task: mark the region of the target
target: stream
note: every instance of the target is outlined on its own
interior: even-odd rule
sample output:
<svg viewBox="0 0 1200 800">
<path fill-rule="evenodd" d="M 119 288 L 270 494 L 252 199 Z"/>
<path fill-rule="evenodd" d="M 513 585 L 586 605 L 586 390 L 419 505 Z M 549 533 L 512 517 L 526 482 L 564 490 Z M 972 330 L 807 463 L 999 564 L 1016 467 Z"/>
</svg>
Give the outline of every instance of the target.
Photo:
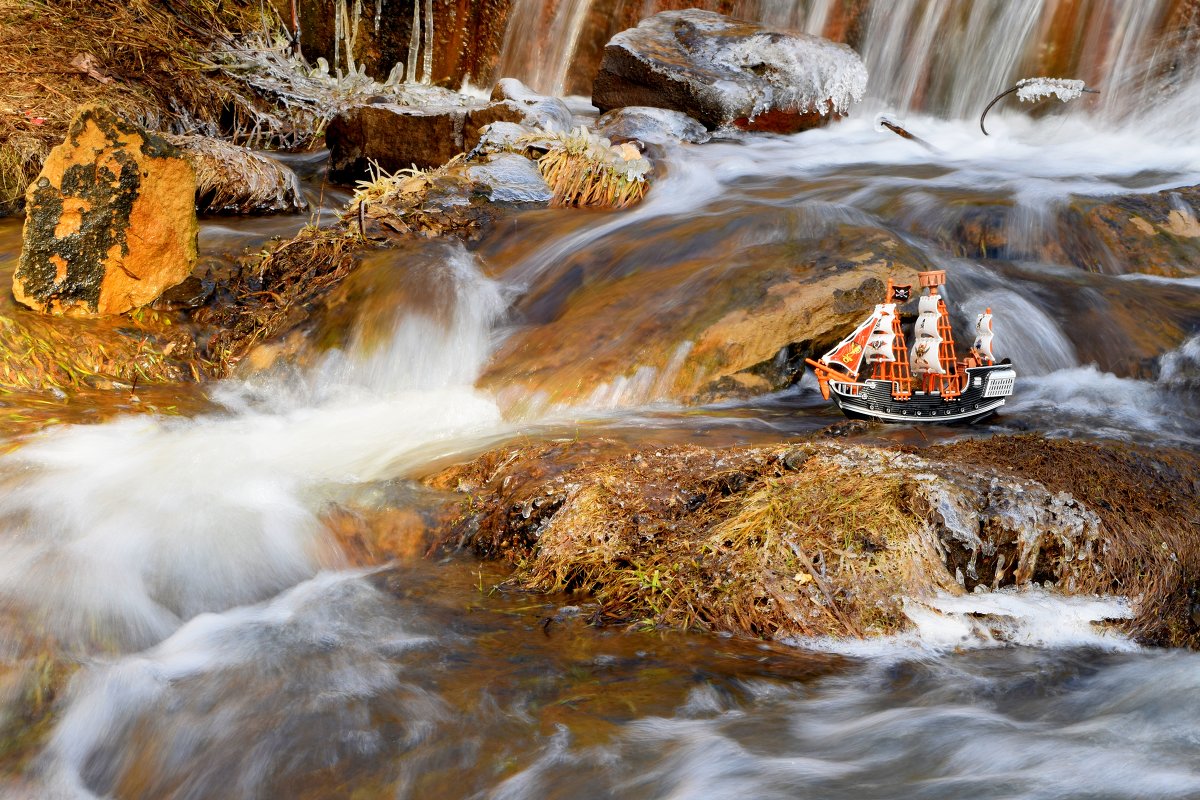
<svg viewBox="0 0 1200 800">
<path fill-rule="evenodd" d="M 717 263 L 751 247 L 811 238 L 846 226 L 887 231 L 952 276 L 948 292 L 965 317 L 985 302 L 995 311 L 996 352 L 1017 364 L 1022 382 L 1001 415 L 973 428 L 872 429 L 861 440 L 914 445 L 1015 432 L 1193 448 L 1200 444 L 1200 281 L 1057 263 L 1044 257 L 1062 231 L 1055 216 L 1075 198 L 1147 193 L 1200 183 L 1200 144 L 1178 108 L 1122 117 L 1117 106 L 1029 115 L 1019 108 L 994 111 L 986 139 L 964 106 L 897 107 L 884 93 L 833 126 L 788 137 L 739 137 L 662 148 L 661 176 L 640 206 L 611 215 L 554 208 L 523 213 L 474 244 L 421 243 L 371 255 L 353 278 L 372 290 L 350 313 L 344 348 L 312 354 L 303 366 L 227 381 L 170 401 L 174 413 L 124 413 L 92 425 L 86 407 L 63 410 L 63 423 L 25 437 L 6 426 L 0 487 L 0 660 L 21 658 L 21 631 L 49 639 L 81 665 L 61 699 L 44 747 L 23 774 L 0 778 L 0 798 L 671 798 L 1200 798 L 1200 654 L 1143 648 L 1092 623 L 1127 613 L 1114 599 L 1068 600 L 1037 590 L 912 608 L 913 632 L 875 642 L 755 642 L 734 637 L 589 626 L 587 599 L 497 591 L 505 570 L 466 556 L 426 557 L 423 548 L 376 568 L 353 568 L 321 516 L 331 503 L 427 515 L 443 500 L 415 478 L 504 442 L 600 435 L 634 443 L 756 444 L 785 441 L 840 421 L 808 376 L 780 394 L 695 407 L 668 393 L 670 364 L 631 364 L 628 375 L 567 406 L 479 385 L 492 353 L 512 331 L 553 318 L 580 284 L 705 259 Z M 1011 208 L 1005 258 L 963 257 L 938 238 L 964 203 Z M 201 258 L 218 261 L 307 224 L 308 217 L 202 222 Z M 895 109 L 934 152 L 876 128 L 874 114 Z M 6 280 L 19 251 L 19 221 L 0 220 L 0 260 Z M 1128 332 L 1167 326 L 1175 341 Z M 320 198 L 329 213 L 346 195 Z"/>
</svg>

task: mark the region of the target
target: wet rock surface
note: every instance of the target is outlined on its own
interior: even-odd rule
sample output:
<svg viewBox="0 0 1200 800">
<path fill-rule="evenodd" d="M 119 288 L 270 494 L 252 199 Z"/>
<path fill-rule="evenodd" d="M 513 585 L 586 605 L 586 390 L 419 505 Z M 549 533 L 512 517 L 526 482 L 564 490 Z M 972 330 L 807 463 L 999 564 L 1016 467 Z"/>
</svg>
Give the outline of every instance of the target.
<svg viewBox="0 0 1200 800">
<path fill-rule="evenodd" d="M 66 141 L 51 152 L 39 177 L 29 185 L 21 261 L 12 281 L 16 300 L 40 311 L 78 316 L 114 315 L 147 304 L 189 275 L 197 259 L 197 222 L 194 208 L 195 172 L 178 149 L 164 139 L 133 126 L 100 105 L 83 107 L 68 131 Z"/>
<path fill-rule="evenodd" d="M 514 333 L 498 351 L 481 382 L 501 390 L 502 398 L 518 391 L 526 403 L 531 396 L 548 403 L 587 402 L 600 405 L 619 396 L 627 403 L 670 397 L 698 401 L 751 396 L 784 388 L 800 378 L 804 358 L 838 342 L 882 296 L 889 274 L 899 281 L 913 280 L 924 261 L 900 241 L 877 229 L 846 226 L 794 243 L 741 248 L 726 255 L 721 252 L 624 274 L 588 279 L 554 308 L 550 318 Z M 549 298 L 530 297 L 530 314 Z"/>
<path fill-rule="evenodd" d="M 902 600 L 1038 583 L 1062 594 L 1116 593 L 1136 601 L 1132 632 L 1143 642 L 1194 646 L 1200 643 L 1200 629 L 1193 618 L 1193 580 L 1200 554 L 1191 543 L 1198 532 L 1194 494 L 1175 508 L 1163 504 L 1168 497 L 1191 493 L 1200 475 L 1200 463 L 1193 454 L 1016 436 L 911 450 L 818 442 L 754 448 L 632 447 L 604 439 L 497 450 L 431 477 L 428 484 L 469 495 L 444 542 L 517 564 L 513 583 L 537 590 L 577 590 L 595 597 L 607 622 L 644 622 L 785 638 L 798 635 L 865 636 L 897 632 L 907 625 Z"/>
<path fill-rule="evenodd" d="M 920 221 L 915 227 L 954 254 L 974 258 L 1009 259 L 1034 259 L 1046 262 L 1072 265 L 1089 271 L 1115 275 L 1137 273 L 1173 278 L 1200 276 L 1200 187 L 1186 186 L 1151 193 L 1122 195 L 1107 198 L 1075 197 L 1041 219 L 1027 210 L 1017 210 L 1011 202 L 949 202 L 935 215 Z"/>
<path fill-rule="evenodd" d="M 615 36 L 604 49 L 604 57 L 592 91 L 593 104 L 602 111 L 629 106 L 649 106 L 680 111 L 700 121 L 710 129 L 731 125 L 740 129 L 789 133 L 818 127 L 843 114 L 864 95 L 867 72 L 857 54 L 847 46 L 805 34 L 770 28 L 697 9 L 660 13 Z"/>
</svg>

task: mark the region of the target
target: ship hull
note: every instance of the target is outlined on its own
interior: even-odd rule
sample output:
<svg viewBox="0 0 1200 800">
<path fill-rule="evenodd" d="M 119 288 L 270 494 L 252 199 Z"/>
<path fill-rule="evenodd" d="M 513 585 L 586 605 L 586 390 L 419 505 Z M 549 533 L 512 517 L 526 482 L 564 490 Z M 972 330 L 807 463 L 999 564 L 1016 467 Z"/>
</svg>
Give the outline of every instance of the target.
<svg viewBox="0 0 1200 800">
<path fill-rule="evenodd" d="M 897 400 L 892 395 L 893 382 L 873 379 L 861 384 L 837 381 L 830 381 L 831 397 L 847 417 L 889 423 L 912 424 L 971 424 L 994 414 L 1012 393 L 1016 375 L 1010 364 L 993 365 L 967 368 L 967 386 L 957 398 L 945 399 L 938 393 L 913 392 L 909 399 Z"/>
</svg>

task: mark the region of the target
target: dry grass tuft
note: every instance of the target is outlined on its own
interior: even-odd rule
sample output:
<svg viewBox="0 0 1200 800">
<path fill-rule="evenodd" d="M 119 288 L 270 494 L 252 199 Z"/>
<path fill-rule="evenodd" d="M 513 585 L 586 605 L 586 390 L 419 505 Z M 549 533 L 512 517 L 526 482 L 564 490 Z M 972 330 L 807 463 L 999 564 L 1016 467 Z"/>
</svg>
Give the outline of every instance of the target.
<svg viewBox="0 0 1200 800">
<path fill-rule="evenodd" d="M 566 134 L 553 134 L 541 132 L 523 138 L 520 142 L 535 150 L 545 150 L 538 160 L 540 172 L 553 193 L 553 205 L 561 206 L 607 208 L 619 209 L 638 203 L 647 191 L 650 166 L 633 144 L 615 145 L 581 127 Z"/>
<path fill-rule="evenodd" d="M 221 304 L 200 309 L 192 316 L 197 323 L 214 326 L 218 329 L 208 342 L 207 353 L 216 374 L 225 375 L 257 344 L 298 327 L 308 320 L 313 303 L 348 275 L 355 265 L 355 253 L 363 246 L 357 235 L 339 227 L 322 229 L 310 226 L 304 229 L 295 237 L 259 254 L 256 261 L 244 264 L 241 272 L 227 289 L 229 300 Z"/>
<path fill-rule="evenodd" d="M 452 236 L 468 239 L 477 236 L 496 213 L 494 207 L 476 197 L 467 170 L 466 154 L 460 154 L 441 166 L 430 170 L 407 169 L 391 174 L 376 169 L 370 180 L 358 182 L 355 194 L 342 217 L 342 223 L 357 231 L 363 240 L 386 240 L 409 237 L 433 238 Z"/>
</svg>

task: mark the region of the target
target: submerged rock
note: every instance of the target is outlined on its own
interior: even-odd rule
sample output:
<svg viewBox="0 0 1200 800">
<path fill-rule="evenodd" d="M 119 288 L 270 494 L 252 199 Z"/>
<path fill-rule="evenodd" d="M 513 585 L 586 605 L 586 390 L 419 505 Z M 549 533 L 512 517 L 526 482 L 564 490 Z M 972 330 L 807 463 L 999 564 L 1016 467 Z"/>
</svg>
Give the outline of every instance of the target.
<svg viewBox="0 0 1200 800">
<path fill-rule="evenodd" d="M 848 46 L 798 32 L 773 29 L 698 9 L 661 12 L 616 35 L 605 48 L 601 67 L 593 87 L 592 102 L 600 111 L 629 106 L 649 106 L 676 110 L 692 116 L 711 129 L 730 125 L 742 129 L 789 133 L 821 126 L 842 115 L 863 96 L 868 74 L 859 56 Z"/>
<path fill-rule="evenodd" d="M 1098 203 L 1077 202 L 1084 227 L 1094 238 L 1095 245 L 1070 254 L 1077 265 L 1118 274 L 1136 272 L 1171 277 L 1188 277 L 1200 275 L 1200 186 L 1190 186 L 1148 194 L 1127 195 L 1108 199 Z"/>
<path fill-rule="evenodd" d="M 194 207 L 195 173 L 178 148 L 161 137 L 133 126 L 102 106 L 85 106 L 79 111 L 63 143 L 51 151 L 38 178 L 29 186 L 22 255 L 12 283 L 16 300 L 39 311 L 81 316 L 115 315 L 150 302 L 190 274 L 196 262 L 198 226 Z"/>
</svg>

